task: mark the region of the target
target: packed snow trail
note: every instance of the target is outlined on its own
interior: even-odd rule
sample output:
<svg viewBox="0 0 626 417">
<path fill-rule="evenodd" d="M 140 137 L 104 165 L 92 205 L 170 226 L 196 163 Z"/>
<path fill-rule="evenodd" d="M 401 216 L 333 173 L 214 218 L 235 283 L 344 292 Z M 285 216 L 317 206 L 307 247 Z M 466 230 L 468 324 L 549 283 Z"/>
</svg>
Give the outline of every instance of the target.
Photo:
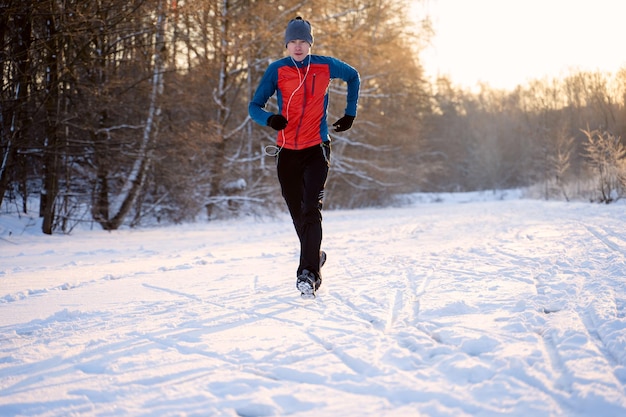
<svg viewBox="0 0 626 417">
<path fill-rule="evenodd" d="M 325 212 L 323 249 L 329 254 L 317 300 L 301 300 L 295 285 L 298 243 L 287 216 L 274 220 L 243 220 L 134 231 L 80 231 L 71 236 L 3 235 L 0 266 L 0 415 L 57 416 L 448 416 L 626 416 L 626 217 L 623 207 L 513 200 L 458 203 L 416 204 L 404 208 Z"/>
</svg>

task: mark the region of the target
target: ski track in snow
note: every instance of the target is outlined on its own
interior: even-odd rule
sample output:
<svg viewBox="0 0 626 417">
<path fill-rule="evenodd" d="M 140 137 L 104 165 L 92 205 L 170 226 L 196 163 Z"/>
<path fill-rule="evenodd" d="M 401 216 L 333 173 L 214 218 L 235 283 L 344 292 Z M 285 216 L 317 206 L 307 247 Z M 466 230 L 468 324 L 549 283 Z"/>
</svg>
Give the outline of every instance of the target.
<svg viewBox="0 0 626 417">
<path fill-rule="evenodd" d="M 323 416 L 626 416 L 626 217 L 623 207 L 513 200 L 464 203 L 418 204 L 404 208 L 325 212 L 324 248 L 330 256 L 323 270 L 324 283 L 315 301 L 300 300 L 295 289 L 296 238 L 288 219 L 231 221 L 134 231 L 77 231 L 74 236 L 14 236 L 3 238 L 0 267 L 0 415 L 5 416 Z"/>
</svg>

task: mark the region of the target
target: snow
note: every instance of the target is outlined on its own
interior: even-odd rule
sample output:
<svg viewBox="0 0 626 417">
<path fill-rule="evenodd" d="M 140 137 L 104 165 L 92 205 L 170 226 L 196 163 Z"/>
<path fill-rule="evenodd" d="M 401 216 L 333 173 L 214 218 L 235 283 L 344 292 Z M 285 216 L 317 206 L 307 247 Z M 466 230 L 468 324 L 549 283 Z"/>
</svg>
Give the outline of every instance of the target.
<svg viewBox="0 0 626 417">
<path fill-rule="evenodd" d="M 295 288 L 296 236 L 286 215 L 112 232 L 78 229 L 71 235 L 41 236 L 37 220 L 0 215 L 0 415 L 5 416 L 467 416 L 626 416 L 626 212 L 622 205 L 546 202 L 508 196 L 466 195 L 414 196 L 407 205 L 395 208 L 324 212 L 324 248 L 328 254 L 322 287 L 316 300 L 301 300 Z"/>
</svg>

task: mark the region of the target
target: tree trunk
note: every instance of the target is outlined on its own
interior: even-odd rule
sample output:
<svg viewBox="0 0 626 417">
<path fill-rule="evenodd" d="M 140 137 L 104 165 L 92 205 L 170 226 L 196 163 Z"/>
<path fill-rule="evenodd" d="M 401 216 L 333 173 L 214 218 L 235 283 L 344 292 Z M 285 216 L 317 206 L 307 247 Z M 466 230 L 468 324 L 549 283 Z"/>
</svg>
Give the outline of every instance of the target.
<svg viewBox="0 0 626 417">
<path fill-rule="evenodd" d="M 225 126 L 228 115 L 228 109 L 225 103 L 226 90 L 228 83 L 228 24 L 229 0 L 222 0 L 219 16 L 219 47 L 217 55 L 219 68 L 219 77 L 218 84 L 213 94 L 217 109 L 216 119 L 217 123 L 217 141 L 214 145 L 214 166 L 211 181 L 211 194 L 216 195 L 220 189 L 220 184 L 223 179 L 224 159 L 226 143 L 225 132 Z"/>
<path fill-rule="evenodd" d="M 52 234 L 55 221 L 55 204 L 59 191 L 58 182 L 60 165 L 59 142 L 57 127 L 57 109 L 59 96 L 58 85 L 58 68 L 57 63 L 60 52 L 58 47 L 55 18 L 51 10 L 46 17 L 45 25 L 46 29 L 46 76 L 45 81 L 46 97 L 44 102 L 45 114 L 45 127 L 44 160 L 44 176 L 40 215 L 43 219 L 42 231 L 46 234 Z"/>
</svg>

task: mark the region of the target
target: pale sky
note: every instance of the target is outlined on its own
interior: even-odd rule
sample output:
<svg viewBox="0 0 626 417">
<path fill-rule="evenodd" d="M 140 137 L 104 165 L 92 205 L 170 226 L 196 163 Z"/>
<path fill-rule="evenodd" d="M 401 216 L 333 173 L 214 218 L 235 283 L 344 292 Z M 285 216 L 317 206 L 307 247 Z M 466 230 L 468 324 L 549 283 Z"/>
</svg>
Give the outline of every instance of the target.
<svg viewBox="0 0 626 417">
<path fill-rule="evenodd" d="M 420 56 L 429 76 L 447 75 L 457 84 L 470 88 L 475 87 L 477 82 L 484 81 L 492 87 L 510 89 L 531 79 L 547 77 L 559 77 L 569 74 L 573 70 L 600 70 L 614 73 L 622 67 L 626 67 L 626 0 L 424 0 L 421 5 L 415 5 L 415 13 L 422 14 L 421 8 L 431 15 L 435 31 L 431 46 Z"/>
</svg>

